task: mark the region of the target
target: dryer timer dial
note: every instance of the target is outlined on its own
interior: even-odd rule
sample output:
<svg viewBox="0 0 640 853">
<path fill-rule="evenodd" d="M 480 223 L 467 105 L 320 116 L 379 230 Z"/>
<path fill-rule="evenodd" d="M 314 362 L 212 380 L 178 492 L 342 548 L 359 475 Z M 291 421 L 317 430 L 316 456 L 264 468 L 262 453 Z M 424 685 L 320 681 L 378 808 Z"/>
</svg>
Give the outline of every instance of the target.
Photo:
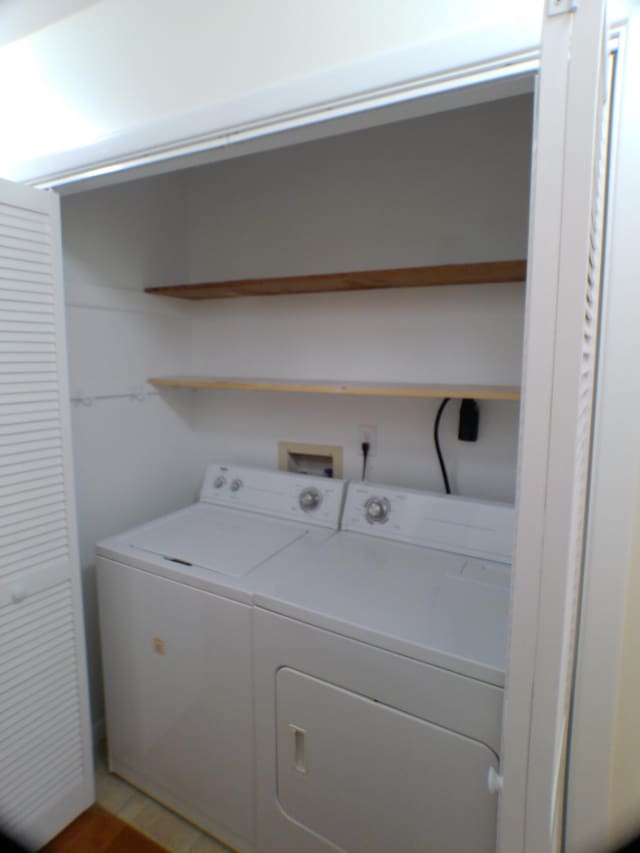
<svg viewBox="0 0 640 853">
<path fill-rule="evenodd" d="M 318 490 L 313 487 L 303 489 L 300 493 L 298 501 L 300 508 L 306 512 L 310 512 L 316 509 L 322 503 L 322 496 Z"/>
<path fill-rule="evenodd" d="M 389 520 L 390 504 L 388 498 L 373 496 L 366 501 L 364 505 L 366 519 L 370 524 L 379 523 L 384 523 Z"/>
</svg>

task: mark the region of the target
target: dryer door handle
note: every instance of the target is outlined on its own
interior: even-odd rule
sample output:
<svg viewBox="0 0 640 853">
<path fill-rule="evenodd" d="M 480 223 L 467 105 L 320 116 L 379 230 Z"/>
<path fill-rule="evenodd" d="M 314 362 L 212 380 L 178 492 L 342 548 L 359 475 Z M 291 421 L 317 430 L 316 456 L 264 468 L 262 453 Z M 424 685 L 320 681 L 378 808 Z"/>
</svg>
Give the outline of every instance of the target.
<svg viewBox="0 0 640 853">
<path fill-rule="evenodd" d="M 499 794 L 503 789 L 503 777 L 492 765 L 489 769 L 487 782 L 489 791 L 491 795 Z"/>
<path fill-rule="evenodd" d="M 306 730 L 303 729 L 293 724 L 289 724 L 289 728 L 292 734 L 292 742 L 293 766 L 296 772 L 307 775 L 305 747 L 305 742 Z"/>
</svg>

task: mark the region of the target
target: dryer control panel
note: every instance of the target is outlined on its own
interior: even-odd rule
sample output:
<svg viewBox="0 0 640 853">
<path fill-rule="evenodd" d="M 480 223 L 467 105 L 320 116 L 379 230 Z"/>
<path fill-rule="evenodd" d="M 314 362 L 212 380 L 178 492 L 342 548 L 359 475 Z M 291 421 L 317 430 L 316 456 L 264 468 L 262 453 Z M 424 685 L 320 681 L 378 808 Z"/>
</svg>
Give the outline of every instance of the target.
<svg viewBox="0 0 640 853">
<path fill-rule="evenodd" d="M 437 549 L 458 554 L 478 557 L 511 564 L 514 529 L 514 509 L 512 505 L 414 490 L 396 488 L 391 486 L 351 482 L 348 488 L 341 529 Z"/>
<path fill-rule="evenodd" d="M 338 528 L 345 486 L 344 481 L 275 471 L 214 463 L 209 466 L 206 472 L 200 498 L 203 502 L 257 512 L 275 517 L 293 520 L 324 527 Z"/>
</svg>

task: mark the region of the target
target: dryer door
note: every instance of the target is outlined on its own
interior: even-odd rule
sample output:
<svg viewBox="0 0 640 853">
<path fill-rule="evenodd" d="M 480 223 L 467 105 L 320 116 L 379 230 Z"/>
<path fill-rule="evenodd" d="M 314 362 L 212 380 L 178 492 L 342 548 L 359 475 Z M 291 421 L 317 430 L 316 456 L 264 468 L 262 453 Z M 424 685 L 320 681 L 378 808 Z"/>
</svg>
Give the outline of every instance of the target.
<svg viewBox="0 0 640 853">
<path fill-rule="evenodd" d="M 327 842 L 327 850 L 338 848 L 352 853 L 449 851 L 481 853 L 495 851 L 496 802 L 487 789 L 488 769 L 497 767 L 497 756 L 484 744 L 362 696 L 286 667 L 277 674 L 277 771 L 279 803 L 287 815 L 315 835 L 309 849 L 323 847 L 318 835 Z"/>
</svg>

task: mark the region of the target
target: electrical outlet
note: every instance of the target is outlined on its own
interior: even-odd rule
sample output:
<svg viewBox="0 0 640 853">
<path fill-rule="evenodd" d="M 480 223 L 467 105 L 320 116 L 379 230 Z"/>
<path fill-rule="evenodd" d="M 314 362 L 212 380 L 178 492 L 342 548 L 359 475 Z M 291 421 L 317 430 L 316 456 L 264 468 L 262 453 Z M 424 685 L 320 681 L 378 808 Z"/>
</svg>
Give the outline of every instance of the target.
<svg viewBox="0 0 640 853">
<path fill-rule="evenodd" d="M 367 442 L 369 443 L 369 458 L 374 457 L 377 451 L 377 425 L 358 425 L 358 450 L 360 450 L 362 443 Z"/>
</svg>

